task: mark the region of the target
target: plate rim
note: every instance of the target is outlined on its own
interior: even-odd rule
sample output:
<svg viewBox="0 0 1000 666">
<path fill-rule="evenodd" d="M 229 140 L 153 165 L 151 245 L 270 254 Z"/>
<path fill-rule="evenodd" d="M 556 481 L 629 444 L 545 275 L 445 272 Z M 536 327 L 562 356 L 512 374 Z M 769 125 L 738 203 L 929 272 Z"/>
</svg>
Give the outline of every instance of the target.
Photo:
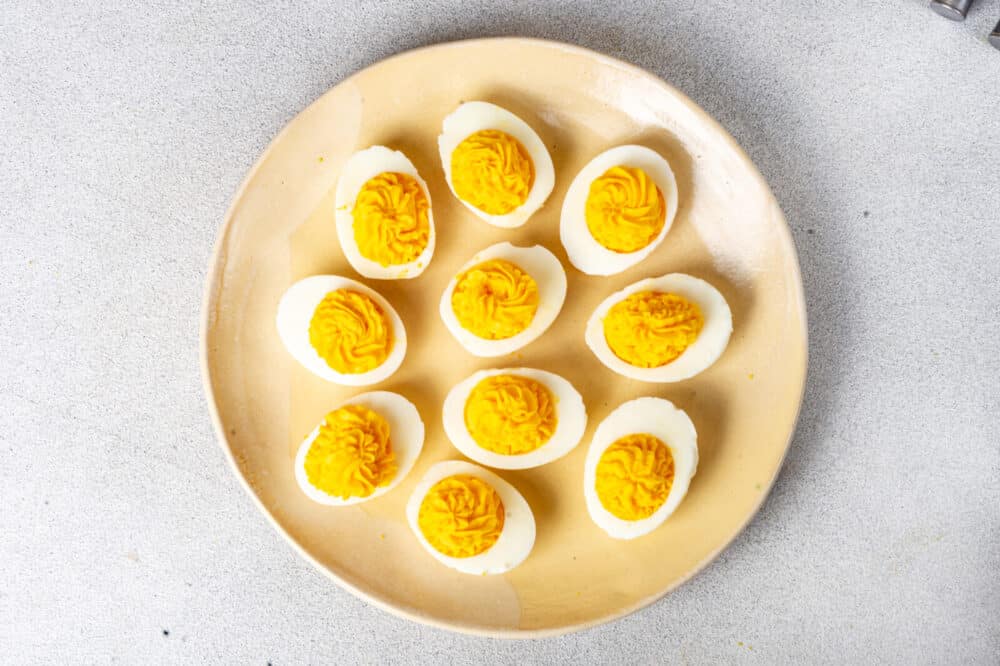
<svg viewBox="0 0 1000 666">
<path fill-rule="evenodd" d="M 783 468 L 798 426 L 808 382 L 809 366 L 808 313 L 798 252 L 787 220 L 768 182 L 745 150 L 719 122 L 684 93 L 656 74 L 637 65 L 586 47 L 550 39 L 515 36 L 471 38 L 435 43 L 401 51 L 371 63 L 338 81 L 288 120 L 257 158 L 232 196 L 221 226 L 217 231 L 206 274 L 201 303 L 199 334 L 199 358 L 201 381 L 217 443 L 223 450 L 230 468 L 258 509 L 287 543 L 302 557 L 341 588 L 367 603 L 394 616 L 428 626 L 467 635 L 508 639 L 536 639 L 565 635 L 617 621 L 650 606 L 702 572 L 741 535 L 758 513 L 769 496 Z M 757 503 L 724 543 L 707 555 L 684 575 L 654 594 L 645 597 L 625 608 L 605 616 L 555 627 L 532 629 L 490 627 L 468 622 L 442 620 L 419 612 L 416 608 L 397 605 L 353 584 L 317 560 L 286 531 L 256 493 L 240 469 L 218 410 L 209 363 L 208 334 L 217 294 L 222 284 L 221 259 L 225 242 L 231 231 L 235 212 L 249 185 L 274 148 L 298 119 L 334 89 L 385 63 L 427 51 L 488 43 L 511 46 L 533 45 L 584 56 L 644 78 L 669 92 L 720 136 L 729 149 L 738 155 L 771 196 L 781 221 L 776 232 L 794 261 L 794 285 L 792 290 L 802 316 L 802 334 L 805 356 L 796 410 L 781 458 L 762 492 Z"/>
</svg>

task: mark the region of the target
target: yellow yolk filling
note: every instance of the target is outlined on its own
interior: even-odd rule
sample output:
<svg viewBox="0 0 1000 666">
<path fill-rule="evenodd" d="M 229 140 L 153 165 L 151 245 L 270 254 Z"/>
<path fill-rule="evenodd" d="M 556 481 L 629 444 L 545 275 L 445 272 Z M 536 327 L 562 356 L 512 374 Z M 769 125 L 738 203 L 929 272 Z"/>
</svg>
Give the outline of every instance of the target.
<svg viewBox="0 0 1000 666">
<path fill-rule="evenodd" d="M 304 467 L 309 483 L 330 495 L 344 499 L 369 496 L 378 488 L 391 482 L 396 474 L 397 466 L 390 438 L 390 427 L 384 418 L 368 408 L 358 405 L 349 405 L 330 411 L 305 456 Z"/>
<path fill-rule="evenodd" d="M 458 558 L 471 557 L 485 552 L 497 542 L 504 527 L 505 513 L 501 498 L 490 484 L 472 475 L 454 475 L 438 482 L 430 488 L 421 503 L 418 514 L 418 525 L 425 538 L 436 550 L 449 557 Z"/>
<path fill-rule="evenodd" d="M 471 392 L 465 406 L 464 416 L 467 429 L 472 437 L 481 448 L 503 455 L 519 455 L 534 451 L 549 441 L 556 429 L 557 419 L 554 396 L 544 384 L 529 378 L 513 375 L 496 375 L 480 381 Z"/>
<path fill-rule="evenodd" d="M 533 161 L 522 144 L 512 136 L 500 130 L 481 130 L 467 137 L 456 147 L 451 156 L 451 181 L 456 194 L 461 199 L 489 215 L 505 215 L 524 204 L 531 190 L 535 177 Z"/>
<path fill-rule="evenodd" d="M 539 304 L 539 291 L 536 281 L 518 266 L 506 260 L 494 259 L 474 266 L 459 276 L 451 298 L 452 308 L 458 321 L 462 327 L 480 338 L 494 340 L 510 338 L 525 330 L 533 319 Z"/>
<path fill-rule="evenodd" d="M 659 367 L 676 359 L 696 340 L 704 325 L 704 318 L 697 304 L 671 293 L 645 291 L 634 293 L 611 307 L 603 321 L 605 338 L 610 348 L 617 357 L 633 366 L 646 368 Z"/>
<path fill-rule="evenodd" d="M 342 374 L 357 374 L 367 372 L 381 365 L 390 354 L 394 341 L 391 323 L 382 308 L 370 296 L 348 289 L 339 289 L 327 294 L 316 309 L 309 325 L 309 339 L 312 346 L 331 368 Z"/>
<path fill-rule="evenodd" d="M 430 231 L 428 199 L 417 180 L 408 174 L 387 172 L 378 175 L 364 183 L 357 195 L 352 213 L 354 238 L 359 251 L 362 256 L 383 266 L 405 264 L 414 261 L 427 247 Z"/>
<path fill-rule="evenodd" d="M 648 518 L 666 501 L 673 483 L 675 473 L 673 457 L 669 448 L 664 442 L 649 434 L 632 434 L 616 440 L 601 456 L 596 469 L 596 490 L 599 500 L 606 510 L 622 520 L 633 521 Z"/>
<path fill-rule="evenodd" d="M 609 250 L 621 253 L 635 252 L 649 245 L 661 232 L 665 223 L 666 205 L 662 193 L 646 172 L 639 168 L 617 166 L 610 169 L 591 183 L 585 206 L 585 221 L 590 232 L 596 241 Z"/>
</svg>

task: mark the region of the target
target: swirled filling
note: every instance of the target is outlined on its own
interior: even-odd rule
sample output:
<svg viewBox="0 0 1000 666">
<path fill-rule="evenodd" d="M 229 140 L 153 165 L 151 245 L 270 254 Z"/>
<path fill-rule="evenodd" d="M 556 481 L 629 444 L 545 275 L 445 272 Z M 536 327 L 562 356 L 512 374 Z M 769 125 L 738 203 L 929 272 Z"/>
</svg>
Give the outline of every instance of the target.
<svg viewBox="0 0 1000 666">
<path fill-rule="evenodd" d="M 539 292 L 537 283 L 530 275 L 511 262 L 499 258 L 479 264 L 467 270 L 459 276 L 451 298 L 452 308 L 460 325 L 478 337 L 491 340 L 510 338 L 525 330 L 530 324 L 539 306 Z"/>
<path fill-rule="evenodd" d="M 501 498 L 492 486 L 478 477 L 463 474 L 451 476 L 439 481 L 430 488 L 421 503 L 418 514 L 418 525 L 423 535 L 436 550 L 449 557 L 458 558 L 471 557 L 485 552 L 497 542 L 504 527 L 505 513 Z"/>
<path fill-rule="evenodd" d="M 503 455 L 519 455 L 534 451 L 549 441 L 556 429 L 557 419 L 555 400 L 550 390 L 542 383 L 526 377 L 514 375 L 495 375 L 482 380 L 473 388 L 465 405 L 464 418 L 469 433 L 481 448 Z"/>
<path fill-rule="evenodd" d="M 664 442 L 650 434 L 632 434 L 618 439 L 604 451 L 599 460 L 596 471 L 596 492 L 601 503 L 608 512 L 623 520 L 632 521 L 648 518 L 666 501 L 673 483 L 675 471 L 673 457 L 669 448 Z"/>
<path fill-rule="evenodd" d="M 676 294 L 650 291 L 633 293 L 610 308 L 603 321 L 605 338 L 611 350 L 617 357 L 633 366 L 646 368 L 659 367 L 676 359 L 696 340 L 704 325 L 704 318 L 698 305 Z"/>
<path fill-rule="evenodd" d="M 389 484 L 396 475 L 397 466 L 390 438 L 390 426 L 382 416 L 361 405 L 348 405 L 329 412 L 305 456 L 304 466 L 307 478 L 310 484 L 332 496 L 344 499 L 369 496 L 379 487 Z"/>
<path fill-rule="evenodd" d="M 649 245 L 661 232 L 665 223 L 665 200 L 659 189 L 646 172 L 639 168 L 617 166 L 611 168 L 591 183 L 585 206 L 585 218 L 588 229 L 596 241 L 609 250 L 621 253 L 635 252 Z"/>
<path fill-rule="evenodd" d="M 352 213 L 354 240 L 362 256 L 383 266 L 405 264 L 416 260 L 427 246 L 429 238 L 429 203 L 426 195 L 416 179 L 407 174 L 388 172 L 377 175 L 364 183 L 357 195 Z"/>
<path fill-rule="evenodd" d="M 532 159 L 522 144 L 514 137 L 500 130 L 481 130 L 467 137 L 456 147 L 451 156 L 451 179 L 456 195 L 462 200 L 490 215 L 505 215 L 524 204 L 531 190 L 535 175 Z"/>
<path fill-rule="evenodd" d="M 348 289 L 338 289 L 327 294 L 317 307 L 309 324 L 309 337 L 311 345 L 333 370 L 343 374 L 357 374 L 367 372 L 381 365 L 390 354 L 394 341 L 391 323 L 379 304 L 367 295 Z"/>
</svg>

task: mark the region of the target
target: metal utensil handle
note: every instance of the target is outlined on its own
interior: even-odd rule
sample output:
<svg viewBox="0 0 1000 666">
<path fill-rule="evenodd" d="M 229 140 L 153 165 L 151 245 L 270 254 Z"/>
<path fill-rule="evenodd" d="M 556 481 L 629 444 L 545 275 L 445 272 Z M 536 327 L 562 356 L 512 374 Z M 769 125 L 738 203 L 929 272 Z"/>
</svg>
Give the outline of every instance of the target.
<svg viewBox="0 0 1000 666">
<path fill-rule="evenodd" d="M 959 21 L 964 20 L 970 7 L 972 6 L 973 0 L 931 0 L 930 6 L 935 12 L 944 17 L 952 20 Z"/>
</svg>

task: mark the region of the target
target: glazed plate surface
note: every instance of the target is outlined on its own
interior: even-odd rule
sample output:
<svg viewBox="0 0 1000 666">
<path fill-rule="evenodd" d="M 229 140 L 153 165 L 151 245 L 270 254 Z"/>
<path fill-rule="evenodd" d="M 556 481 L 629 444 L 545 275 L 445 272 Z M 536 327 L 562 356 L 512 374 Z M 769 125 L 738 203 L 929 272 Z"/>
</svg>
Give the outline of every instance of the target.
<svg viewBox="0 0 1000 666">
<path fill-rule="evenodd" d="M 226 219 L 209 272 L 203 316 L 203 372 L 216 431 L 237 472 L 266 515 L 299 552 L 351 592 L 395 614 L 453 630 L 499 636 L 530 637 L 567 632 L 619 617 L 654 601 L 699 571 L 730 542 L 758 509 L 776 477 L 793 433 L 804 386 L 807 356 L 804 300 L 798 263 L 789 230 L 767 183 L 725 130 L 679 92 L 651 74 L 611 58 L 573 46 L 527 39 L 485 39 L 432 46 L 386 59 L 339 83 L 295 118 L 272 143 L 249 174 Z M 429 268 L 417 279 L 396 281 L 362 280 L 389 299 L 406 324 L 409 348 L 399 372 L 370 390 L 398 391 L 416 404 L 428 429 L 425 449 L 410 475 L 392 492 L 356 507 L 334 508 L 312 503 L 296 485 L 292 464 L 298 445 L 332 407 L 363 390 L 331 385 L 300 367 L 279 343 L 274 318 L 280 295 L 296 280 L 315 274 L 338 274 L 357 279 L 338 245 L 332 197 L 342 163 L 355 151 L 375 143 L 404 151 L 428 183 L 437 227 L 437 248 Z M 565 458 L 538 469 L 498 473 L 521 491 L 534 510 L 538 529 L 535 550 L 521 566 L 502 576 L 474 577 L 448 570 L 425 553 L 407 526 L 403 508 L 414 486 L 433 463 L 461 457 L 445 437 L 440 412 L 447 390 L 479 368 L 532 366 L 563 375 L 581 391 L 590 417 L 584 441 Z M 630 542 L 611 540 L 588 518 L 583 495 L 584 460 L 593 429 L 617 404 L 644 395 L 665 397 L 687 412 L 697 428 L 700 462 L 688 494 L 674 515 L 654 533 Z M 734 334 L 720 361 L 699 376 L 673 385 L 644 384 L 612 374 L 584 345 L 584 327 L 591 312 L 607 296 L 638 279 L 680 271 L 708 280 L 723 293 L 733 312 Z M 559 214 L 565 192 L 577 171 L 600 151 L 622 143 L 638 143 L 662 153 L 672 165 L 680 189 L 677 217 L 664 243 L 645 261 L 611 278 L 584 276 L 569 264 L 559 240 Z M 511 356 L 481 360 L 466 353 L 444 328 L 437 304 L 452 274 L 477 251 L 500 241 L 547 246 L 566 266 L 569 292 L 561 315 L 542 337 Z M 534 127 L 550 150 L 556 171 L 556 187 L 544 207 L 520 229 L 499 229 L 477 219 L 453 197 L 444 180 L 436 143 L 443 117 L 465 100 L 487 100 L 512 110 Z"/>
</svg>

